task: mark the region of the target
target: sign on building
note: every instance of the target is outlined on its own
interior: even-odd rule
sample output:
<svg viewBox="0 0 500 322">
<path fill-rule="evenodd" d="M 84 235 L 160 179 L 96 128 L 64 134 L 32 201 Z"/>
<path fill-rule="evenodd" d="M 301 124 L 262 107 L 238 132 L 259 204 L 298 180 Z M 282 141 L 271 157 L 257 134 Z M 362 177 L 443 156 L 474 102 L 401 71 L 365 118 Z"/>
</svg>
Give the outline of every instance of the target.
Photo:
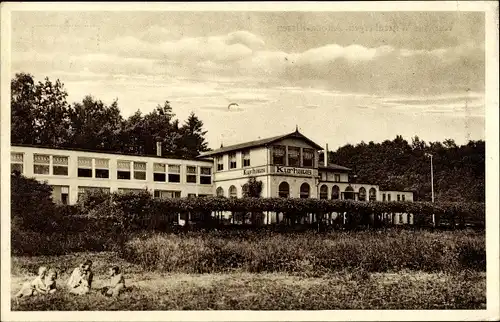
<svg viewBox="0 0 500 322">
<path fill-rule="evenodd" d="M 312 169 L 308 169 L 292 167 L 279 166 L 275 166 L 275 173 L 280 174 L 288 175 L 303 176 L 313 176 L 313 171 Z"/>
</svg>

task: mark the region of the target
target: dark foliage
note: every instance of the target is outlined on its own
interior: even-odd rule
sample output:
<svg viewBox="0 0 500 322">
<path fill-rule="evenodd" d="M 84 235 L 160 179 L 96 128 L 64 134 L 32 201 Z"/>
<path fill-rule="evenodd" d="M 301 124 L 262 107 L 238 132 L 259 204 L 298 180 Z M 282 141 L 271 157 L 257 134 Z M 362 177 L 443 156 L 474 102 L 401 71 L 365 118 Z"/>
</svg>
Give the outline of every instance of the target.
<svg viewBox="0 0 500 322">
<path fill-rule="evenodd" d="M 442 142 L 433 142 L 427 143 L 414 136 L 411 144 L 398 135 L 393 141 L 387 140 L 381 143 L 370 142 L 367 144 L 363 142 L 356 145 L 348 144 L 329 154 L 329 161 L 354 169 L 350 179 L 360 182 L 379 184 L 382 190 L 409 190 L 414 192 L 415 201 L 431 201 L 430 159 L 425 155 L 429 153 L 433 155 L 435 201 L 464 201 L 485 202 L 485 141 L 470 141 L 465 145 L 457 146 L 453 140 L 449 139 Z"/>
<path fill-rule="evenodd" d="M 60 81 L 52 82 L 47 78 L 42 82 L 36 83 L 32 75 L 24 73 L 19 73 L 11 80 L 11 142 L 15 144 L 26 144 L 50 147 L 61 147 L 143 155 L 157 155 L 157 141 L 161 146 L 163 156 L 172 155 L 184 157 L 194 157 L 200 153 L 208 150 L 207 143 L 204 136 L 207 132 L 203 130 L 203 123 L 193 112 L 181 127 L 173 112 L 169 101 L 165 101 L 163 105 L 159 105 L 151 112 L 144 115 L 139 111 L 125 120 L 121 114 L 116 99 L 111 105 L 107 105 L 91 96 L 84 97 L 82 101 L 70 104 L 66 101 L 67 93 Z"/>
</svg>

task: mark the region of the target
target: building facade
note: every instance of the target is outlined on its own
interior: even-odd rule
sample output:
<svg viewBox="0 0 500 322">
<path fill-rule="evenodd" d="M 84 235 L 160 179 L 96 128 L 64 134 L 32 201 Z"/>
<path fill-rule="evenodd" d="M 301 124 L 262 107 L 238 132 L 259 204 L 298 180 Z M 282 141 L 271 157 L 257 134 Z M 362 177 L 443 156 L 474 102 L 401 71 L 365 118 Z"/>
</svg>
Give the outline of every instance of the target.
<svg viewBox="0 0 500 322">
<path fill-rule="evenodd" d="M 38 180 L 46 182 L 53 187 L 53 198 L 56 203 L 73 204 L 77 202 L 78 196 L 86 191 L 98 189 L 111 192 L 127 192 L 147 189 L 158 198 L 174 198 L 212 195 L 239 198 L 243 196 L 243 185 L 252 177 L 263 183 L 262 197 L 308 198 L 369 201 L 413 201 L 413 193 L 406 191 L 380 191 L 378 185 L 349 182 L 349 168 L 326 162 L 327 150 L 324 160 L 320 160 L 319 153 L 323 148 L 306 137 L 298 131 L 275 137 L 225 147 L 202 154 L 197 159 L 177 159 L 158 156 L 142 156 L 74 150 L 55 149 L 32 146 L 11 146 L 11 169 Z"/>
<path fill-rule="evenodd" d="M 160 157 L 150 157 L 94 152 L 73 150 L 51 149 L 46 148 L 22 146 L 11 146 L 11 171 L 18 171 L 24 175 L 47 183 L 53 187 L 53 200 L 57 203 L 76 204 L 79 195 L 89 190 L 99 190 L 111 192 L 122 192 L 139 191 L 147 189 L 153 193 L 155 197 L 164 198 L 174 198 L 213 195 L 214 191 L 212 176 L 212 161 L 200 159 L 194 160 L 164 158 Z"/>
<path fill-rule="evenodd" d="M 284 135 L 225 147 L 202 154 L 201 157 L 213 158 L 214 184 L 216 195 L 228 197 L 242 197 L 244 184 L 248 182 L 248 177 L 254 177 L 263 183 L 262 197 L 316 198 L 321 199 L 371 201 L 382 201 L 384 195 L 395 194 L 408 201 L 413 201 L 413 193 L 392 191 L 388 192 L 381 191 L 378 185 L 349 182 L 348 174 L 351 169 L 327 162 L 326 158 L 328 151 L 324 152 L 325 159 L 320 161 L 319 152 L 324 149 L 303 135 L 298 131 Z"/>
</svg>

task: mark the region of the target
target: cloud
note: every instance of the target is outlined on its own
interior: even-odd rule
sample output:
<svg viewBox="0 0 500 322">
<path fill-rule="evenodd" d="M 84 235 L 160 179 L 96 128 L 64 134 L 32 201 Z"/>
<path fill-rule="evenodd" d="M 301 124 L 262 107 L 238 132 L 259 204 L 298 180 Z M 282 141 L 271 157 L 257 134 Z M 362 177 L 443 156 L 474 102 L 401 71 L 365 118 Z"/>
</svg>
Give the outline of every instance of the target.
<svg viewBox="0 0 500 322">
<path fill-rule="evenodd" d="M 45 71 L 52 69 L 71 71 L 86 71 L 94 73 L 155 75 L 215 81 L 224 79 L 234 83 L 244 84 L 250 81 L 254 87 L 268 87 L 277 86 L 305 88 L 309 87 L 333 91 L 386 94 L 401 93 L 433 94 L 467 90 L 484 91 L 484 45 L 468 42 L 458 46 L 428 49 L 415 49 L 397 48 L 392 45 L 369 47 L 358 44 L 342 45 L 332 43 L 298 52 L 285 51 L 271 48 L 262 37 L 244 30 L 213 36 L 172 39 L 168 31 L 159 27 L 150 27 L 153 33 L 160 33 L 162 37 L 152 37 L 160 41 L 146 41 L 143 35 L 119 37 L 103 45 L 100 52 L 76 55 L 44 53 L 31 50 L 13 54 L 14 67 L 30 63 Z M 44 65 L 47 61 L 51 64 L 50 68 Z"/>
</svg>

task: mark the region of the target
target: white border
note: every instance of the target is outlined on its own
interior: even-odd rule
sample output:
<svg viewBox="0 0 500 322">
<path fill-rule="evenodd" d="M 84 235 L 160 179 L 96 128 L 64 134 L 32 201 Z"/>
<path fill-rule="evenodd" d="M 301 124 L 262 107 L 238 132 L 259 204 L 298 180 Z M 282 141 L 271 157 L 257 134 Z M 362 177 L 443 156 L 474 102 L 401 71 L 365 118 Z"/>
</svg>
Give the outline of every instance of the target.
<svg viewBox="0 0 500 322">
<path fill-rule="evenodd" d="M 499 90 L 498 75 L 499 66 L 498 39 L 498 5 L 496 1 L 476 2 L 469 1 L 427 2 L 406 2 L 282 2 L 164 3 L 47 3 L 1 3 L 1 108 L 0 113 L 1 145 L 1 205 L 2 269 L 1 281 L 2 288 L 1 321 L 29 320 L 44 321 L 166 321 L 178 320 L 201 321 L 213 320 L 230 321 L 262 321 L 277 320 L 300 321 L 336 320 L 377 320 L 381 321 L 396 320 L 402 321 L 419 320 L 500 320 L 499 307 L 499 215 L 499 187 L 498 182 L 499 154 L 499 123 L 498 94 Z M 361 310 L 339 311 L 177 311 L 159 312 L 155 311 L 139 312 L 80 312 L 76 315 L 72 312 L 10 312 L 10 159 L 9 155 L 10 145 L 10 25 L 11 11 L 103 11 L 101 10 L 118 11 L 306 11 L 480 11 L 485 12 L 486 50 L 486 188 L 487 211 L 486 228 L 487 244 L 487 309 L 471 311 L 454 310 L 418 311 L 385 311 L 381 310 L 365 311 Z"/>
</svg>

